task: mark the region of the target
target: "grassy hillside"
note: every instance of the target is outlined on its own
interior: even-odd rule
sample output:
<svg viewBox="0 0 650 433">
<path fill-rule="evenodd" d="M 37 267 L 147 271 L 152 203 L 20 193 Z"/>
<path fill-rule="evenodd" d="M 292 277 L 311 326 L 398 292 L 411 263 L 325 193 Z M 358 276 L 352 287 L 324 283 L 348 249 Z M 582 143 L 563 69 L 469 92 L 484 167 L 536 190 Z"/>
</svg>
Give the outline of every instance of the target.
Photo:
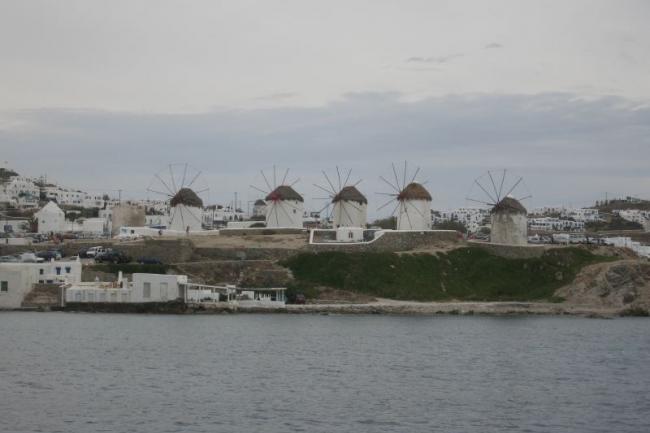
<svg viewBox="0 0 650 433">
<path fill-rule="evenodd" d="M 425 254 L 360 253 L 327 252 L 315 254 L 304 253 L 285 260 L 282 264 L 291 269 L 296 280 L 292 290 L 304 292 L 308 296 L 314 293 L 313 287 L 326 287 L 359 292 L 373 296 L 405 300 L 429 301 L 440 300 L 493 301 L 553 300 L 553 294 L 556 289 L 570 282 L 583 266 L 608 259 L 577 248 L 566 248 L 549 251 L 539 258 L 523 259 L 507 259 L 493 255 L 481 248 L 472 247 L 456 249 L 446 254 L 433 255 Z"/>
</svg>

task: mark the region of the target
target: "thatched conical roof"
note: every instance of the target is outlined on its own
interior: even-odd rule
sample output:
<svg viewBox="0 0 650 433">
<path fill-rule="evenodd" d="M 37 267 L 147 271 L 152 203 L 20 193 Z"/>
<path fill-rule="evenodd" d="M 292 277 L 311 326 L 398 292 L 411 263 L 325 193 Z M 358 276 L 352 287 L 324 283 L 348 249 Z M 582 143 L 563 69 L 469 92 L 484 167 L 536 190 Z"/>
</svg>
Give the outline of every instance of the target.
<svg viewBox="0 0 650 433">
<path fill-rule="evenodd" d="M 281 185 L 276 188 L 270 193 L 266 196 L 265 200 L 269 201 L 286 200 L 292 200 L 301 202 L 305 202 L 304 201 L 303 197 L 298 193 L 290 186 L 286 185 Z"/>
<path fill-rule="evenodd" d="M 415 182 L 412 182 L 403 189 L 398 196 L 398 200 L 421 200 L 432 201 L 432 197 L 428 191 L 419 183 Z"/>
<path fill-rule="evenodd" d="M 203 207 L 203 202 L 199 196 L 195 192 L 189 188 L 181 188 L 174 196 L 170 201 L 170 206 L 174 207 L 181 204 L 190 207 Z"/>
<path fill-rule="evenodd" d="M 356 187 L 352 186 L 347 186 L 343 188 L 339 192 L 332 200 L 333 204 L 339 201 L 345 201 L 356 202 L 360 204 L 367 204 L 368 202 L 366 198 Z"/>
<path fill-rule="evenodd" d="M 523 205 L 517 200 L 512 197 L 507 196 L 494 206 L 491 211 L 493 213 L 507 213 L 522 214 L 526 215 L 527 211 Z"/>
</svg>

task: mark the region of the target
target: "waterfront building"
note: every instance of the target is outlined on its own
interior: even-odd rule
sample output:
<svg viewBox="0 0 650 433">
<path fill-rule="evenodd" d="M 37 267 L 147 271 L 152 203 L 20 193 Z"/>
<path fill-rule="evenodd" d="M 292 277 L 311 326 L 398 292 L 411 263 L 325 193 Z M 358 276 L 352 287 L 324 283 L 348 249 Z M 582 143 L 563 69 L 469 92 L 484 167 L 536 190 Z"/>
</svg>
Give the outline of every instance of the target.
<svg viewBox="0 0 650 433">
<path fill-rule="evenodd" d="M 78 260 L 72 261 L 53 261 L 37 263 L 0 263 L 0 308 L 20 308 L 26 296 L 34 289 L 36 285 L 59 285 L 79 283 L 81 280 L 82 263 Z"/>
</svg>

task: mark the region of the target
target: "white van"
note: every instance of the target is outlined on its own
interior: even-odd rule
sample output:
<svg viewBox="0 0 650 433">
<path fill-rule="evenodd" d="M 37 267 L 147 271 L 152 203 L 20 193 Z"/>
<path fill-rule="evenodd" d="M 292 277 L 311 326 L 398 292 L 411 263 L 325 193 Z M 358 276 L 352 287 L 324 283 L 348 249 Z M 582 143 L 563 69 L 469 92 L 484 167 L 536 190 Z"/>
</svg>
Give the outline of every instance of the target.
<svg viewBox="0 0 650 433">
<path fill-rule="evenodd" d="M 86 252 L 86 256 L 90 258 L 94 258 L 99 254 L 104 252 L 105 248 L 102 246 L 96 246 L 89 248 Z"/>
</svg>

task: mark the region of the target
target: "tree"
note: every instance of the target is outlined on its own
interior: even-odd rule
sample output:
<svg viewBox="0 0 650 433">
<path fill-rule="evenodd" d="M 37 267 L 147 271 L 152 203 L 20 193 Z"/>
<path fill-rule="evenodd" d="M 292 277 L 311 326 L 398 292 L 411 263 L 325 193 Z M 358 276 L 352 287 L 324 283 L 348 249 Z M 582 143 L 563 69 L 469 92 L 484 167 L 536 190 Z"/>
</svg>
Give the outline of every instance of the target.
<svg viewBox="0 0 650 433">
<path fill-rule="evenodd" d="M 433 228 L 439 230 L 455 230 L 461 233 L 466 234 L 468 230 L 466 226 L 462 222 L 456 221 L 445 221 L 434 225 Z"/>
<path fill-rule="evenodd" d="M 394 216 L 393 216 L 386 218 L 382 219 L 378 219 L 371 223 L 371 226 L 377 226 L 383 229 L 396 229 L 397 218 Z"/>
</svg>

